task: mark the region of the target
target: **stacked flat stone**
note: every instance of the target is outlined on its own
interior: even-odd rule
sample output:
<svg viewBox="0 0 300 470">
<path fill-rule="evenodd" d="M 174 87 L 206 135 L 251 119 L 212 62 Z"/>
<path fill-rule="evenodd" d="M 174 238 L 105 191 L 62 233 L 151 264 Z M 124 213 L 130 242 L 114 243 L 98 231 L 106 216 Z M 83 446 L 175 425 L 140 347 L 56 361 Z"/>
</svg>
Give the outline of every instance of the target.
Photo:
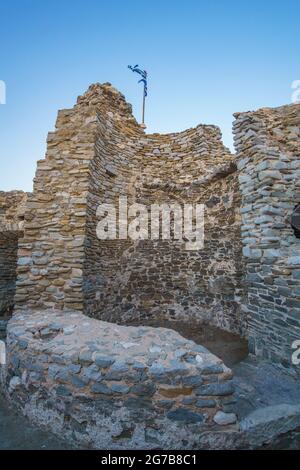
<svg viewBox="0 0 300 470">
<path fill-rule="evenodd" d="M 220 130 L 216 126 L 204 125 L 178 133 L 146 135 L 132 116 L 131 107 L 120 93 L 108 84 L 91 86 L 72 109 L 59 111 L 55 131 L 48 135 L 46 158 L 38 162 L 33 193 L 26 207 L 24 238 L 19 241 L 19 252 L 16 297 L 16 308 L 43 308 L 74 309 L 103 320 L 120 322 L 141 321 L 145 318 L 155 318 L 205 321 L 231 331 L 243 334 L 246 326 L 239 302 L 243 296 L 242 276 L 243 270 L 242 247 L 240 240 L 240 197 L 234 157 L 222 143 Z M 96 210 L 101 202 L 117 204 L 119 196 L 127 196 L 129 204 L 140 202 L 145 204 L 171 202 L 206 204 L 204 249 L 193 252 L 186 251 L 184 242 L 167 241 L 98 240 L 96 234 L 97 219 Z"/>
<path fill-rule="evenodd" d="M 0 232 L 22 232 L 23 228 L 24 221 L 25 207 L 30 194 L 22 191 L 7 191 L 9 192 L 0 191 Z"/>
<path fill-rule="evenodd" d="M 13 309 L 15 292 L 17 260 L 18 240 L 22 235 L 24 220 L 25 207 L 29 194 L 21 191 L 14 191 L 6 192 L 0 191 L 0 317 L 10 315 Z"/>
<path fill-rule="evenodd" d="M 185 339 L 174 331 L 162 328 L 140 327 L 126 327 L 90 319 L 78 313 L 49 310 L 19 313 L 9 323 L 7 335 L 8 360 L 6 382 L 10 397 L 37 423 L 47 425 L 55 432 L 68 438 L 75 432 L 77 441 L 97 447 L 120 448 L 153 447 L 164 444 L 168 447 L 182 445 L 185 438 L 194 435 L 193 439 L 197 441 L 197 433 L 229 429 L 236 430 L 236 417 L 223 411 L 223 405 L 233 401 L 232 373 L 219 358 L 213 355 L 205 348 Z"/>
<path fill-rule="evenodd" d="M 247 306 L 249 314 L 249 340 L 251 352 L 279 362 L 288 367 L 292 366 L 293 341 L 300 339 L 300 239 L 296 238 L 291 222 L 291 216 L 295 208 L 300 202 L 300 105 L 296 104 L 273 109 L 265 108 L 255 112 L 236 114 L 234 129 L 236 147 L 239 158 L 238 167 L 240 171 L 240 188 L 242 195 L 241 211 L 242 215 L 242 230 L 243 254 L 246 260 L 246 272 L 248 297 Z"/>
</svg>

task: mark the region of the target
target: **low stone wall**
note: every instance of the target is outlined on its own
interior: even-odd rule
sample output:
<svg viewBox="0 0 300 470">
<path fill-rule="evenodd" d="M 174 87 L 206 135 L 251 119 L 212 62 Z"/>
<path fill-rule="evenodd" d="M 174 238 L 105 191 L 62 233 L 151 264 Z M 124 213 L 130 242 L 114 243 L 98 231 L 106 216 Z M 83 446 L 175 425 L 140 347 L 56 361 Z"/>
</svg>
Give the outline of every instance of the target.
<svg viewBox="0 0 300 470">
<path fill-rule="evenodd" d="M 76 312 L 50 311 L 19 313 L 10 320 L 7 333 L 7 360 L 6 387 L 10 399 L 20 407 L 29 418 L 39 424 L 48 426 L 56 433 L 69 439 L 96 448 L 179 448 L 200 446 L 200 437 L 203 433 L 237 429 L 236 415 L 222 412 L 222 407 L 232 401 L 233 387 L 231 371 L 215 356 L 203 347 L 185 339 L 174 331 L 162 328 L 120 326 L 88 318 Z"/>
</svg>

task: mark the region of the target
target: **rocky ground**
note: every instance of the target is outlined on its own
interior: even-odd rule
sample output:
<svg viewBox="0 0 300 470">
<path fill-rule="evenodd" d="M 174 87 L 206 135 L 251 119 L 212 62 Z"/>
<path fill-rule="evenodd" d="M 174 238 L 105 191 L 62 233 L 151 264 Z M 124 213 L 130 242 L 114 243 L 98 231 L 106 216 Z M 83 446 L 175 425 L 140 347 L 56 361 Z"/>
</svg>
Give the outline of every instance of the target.
<svg viewBox="0 0 300 470">
<path fill-rule="evenodd" d="M 264 421 L 269 428 L 275 427 L 279 435 L 270 443 L 262 448 L 267 449 L 289 449 L 291 450 L 300 449 L 300 428 L 290 432 L 281 434 L 280 431 L 283 421 L 288 422 L 293 420 L 295 407 L 299 408 L 300 396 L 300 384 L 299 377 L 290 375 L 277 366 L 266 361 L 258 361 L 255 357 L 251 356 L 233 366 L 234 380 L 236 390 L 235 394 L 237 401 L 235 405 L 235 409 L 240 420 L 246 417 L 251 417 L 252 423 L 258 423 Z M 226 411 L 231 411 L 229 407 Z"/>
<path fill-rule="evenodd" d="M 39 429 L 31 425 L 28 420 L 8 406 L 4 397 L 0 395 L 0 450 L 28 450 L 32 449 L 37 450 L 52 450 L 73 449 L 70 445 L 55 437 L 50 433 Z"/>
<path fill-rule="evenodd" d="M 27 450 L 33 449 L 40 450 L 52 450 L 75 449 L 69 444 L 59 439 L 47 431 L 43 431 L 31 425 L 28 420 L 8 407 L 6 400 L 0 394 L 0 450 L 22 449 Z M 264 447 L 264 449 L 273 449 L 279 450 L 281 449 L 300 450 L 300 428 L 297 431 L 291 432 L 278 438 L 271 444 Z"/>
</svg>

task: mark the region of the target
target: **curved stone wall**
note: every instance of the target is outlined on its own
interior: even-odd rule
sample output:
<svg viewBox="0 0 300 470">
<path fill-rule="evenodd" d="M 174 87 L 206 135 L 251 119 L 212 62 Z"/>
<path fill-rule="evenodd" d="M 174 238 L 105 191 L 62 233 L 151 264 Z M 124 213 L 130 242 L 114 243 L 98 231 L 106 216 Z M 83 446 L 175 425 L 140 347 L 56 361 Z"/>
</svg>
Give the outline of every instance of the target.
<svg viewBox="0 0 300 470">
<path fill-rule="evenodd" d="M 236 176 L 235 157 L 223 146 L 219 129 L 214 126 L 201 126 L 179 133 L 163 135 L 146 135 L 132 116 L 130 107 L 120 93 L 107 84 L 91 86 L 73 109 L 59 112 L 55 132 L 49 134 L 46 158 L 38 162 L 33 194 L 26 210 L 25 232 L 18 270 L 16 307 L 75 309 L 97 318 L 121 323 L 146 318 L 189 319 L 204 320 L 228 330 L 245 333 L 245 322 L 239 306 L 242 295 L 242 262 L 240 236 L 239 190 Z M 119 196 L 127 196 L 128 205 L 136 202 L 145 204 L 174 202 L 185 203 L 202 203 L 206 205 L 205 224 L 205 247 L 201 250 L 187 252 L 182 243 L 170 240 L 166 242 L 149 240 L 98 240 L 96 235 L 97 219 L 96 212 L 100 203 L 112 203 L 118 206 Z"/>
<path fill-rule="evenodd" d="M 96 183 L 93 189 L 95 205 L 88 224 L 90 253 L 85 264 L 88 277 L 94 264 L 94 272 L 87 282 L 93 295 L 86 295 L 87 313 L 109 321 L 125 322 L 133 320 L 142 320 L 146 317 L 156 318 L 205 320 L 232 331 L 243 332 L 246 326 L 237 303 L 242 295 L 242 262 L 240 236 L 239 192 L 234 157 L 223 147 L 219 129 L 214 126 L 199 126 L 194 129 L 175 134 L 135 136 L 128 141 L 113 139 L 114 151 L 107 152 L 107 145 L 97 146 L 98 154 L 94 161 L 98 166 Z M 117 204 L 119 195 L 128 197 L 128 205 L 134 202 L 141 203 L 150 208 L 150 204 L 174 203 L 201 203 L 206 205 L 205 222 L 205 245 L 203 249 L 190 252 L 185 249 L 182 243 L 173 240 L 169 241 L 142 240 L 138 241 L 110 240 L 100 241 L 96 239 L 96 213 L 97 202 L 105 197 L 105 201 Z M 105 165 L 109 165 L 110 173 L 105 175 Z M 221 238 L 219 225 L 223 226 Z M 120 161 L 120 149 L 122 149 L 122 160 Z"/>
<path fill-rule="evenodd" d="M 36 423 L 49 427 L 56 433 L 71 440 L 96 448 L 122 449 L 153 448 L 180 448 L 200 445 L 200 437 L 204 438 L 208 431 L 237 431 L 236 415 L 222 411 L 224 405 L 232 401 L 233 387 L 231 371 L 215 356 L 206 349 L 181 337 L 178 333 L 168 329 L 144 327 L 124 327 L 88 318 L 77 312 L 48 311 L 18 313 L 9 323 L 7 339 L 8 348 L 6 386 L 10 398 Z"/>
</svg>

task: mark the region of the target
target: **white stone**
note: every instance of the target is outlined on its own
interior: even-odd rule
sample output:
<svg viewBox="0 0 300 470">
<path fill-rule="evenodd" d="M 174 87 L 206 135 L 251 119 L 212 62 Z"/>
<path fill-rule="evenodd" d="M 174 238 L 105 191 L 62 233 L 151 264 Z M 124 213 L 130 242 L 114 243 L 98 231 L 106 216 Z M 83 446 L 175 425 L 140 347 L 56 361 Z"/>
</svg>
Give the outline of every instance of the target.
<svg viewBox="0 0 300 470">
<path fill-rule="evenodd" d="M 21 379 L 19 377 L 15 376 L 10 380 L 9 385 L 9 391 L 12 392 L 18 387 L 21 385 Z"/>
<path fill-rule="evenodd" d="M 161 348 L 157 346 L 154 346 L 149 348 L 150 353 L 158 353 L 162 351 L 162 350 Z"/>
<path fill-rule="evenodd" d="M 196 358 L 195 358 L 198 363 L 203 363 L 203 359 L 200 355 L 196 355 Z"/>
<path fill-rule="evenodd" d="M 121 346 L 125 349 L 128 349 L 135 346 L 138 346 L 138 343 L 128 342 L 120 342 Z"/>
<path fill-rule="evenodd" d="M 227 425 L 236 423 L 237 419 L 237 416 L 233 413 L 226 413 L 222 411 L 218 411 L 215 415 L 213 419 L 216 424 L 221 425 Z"/>
</svg>

